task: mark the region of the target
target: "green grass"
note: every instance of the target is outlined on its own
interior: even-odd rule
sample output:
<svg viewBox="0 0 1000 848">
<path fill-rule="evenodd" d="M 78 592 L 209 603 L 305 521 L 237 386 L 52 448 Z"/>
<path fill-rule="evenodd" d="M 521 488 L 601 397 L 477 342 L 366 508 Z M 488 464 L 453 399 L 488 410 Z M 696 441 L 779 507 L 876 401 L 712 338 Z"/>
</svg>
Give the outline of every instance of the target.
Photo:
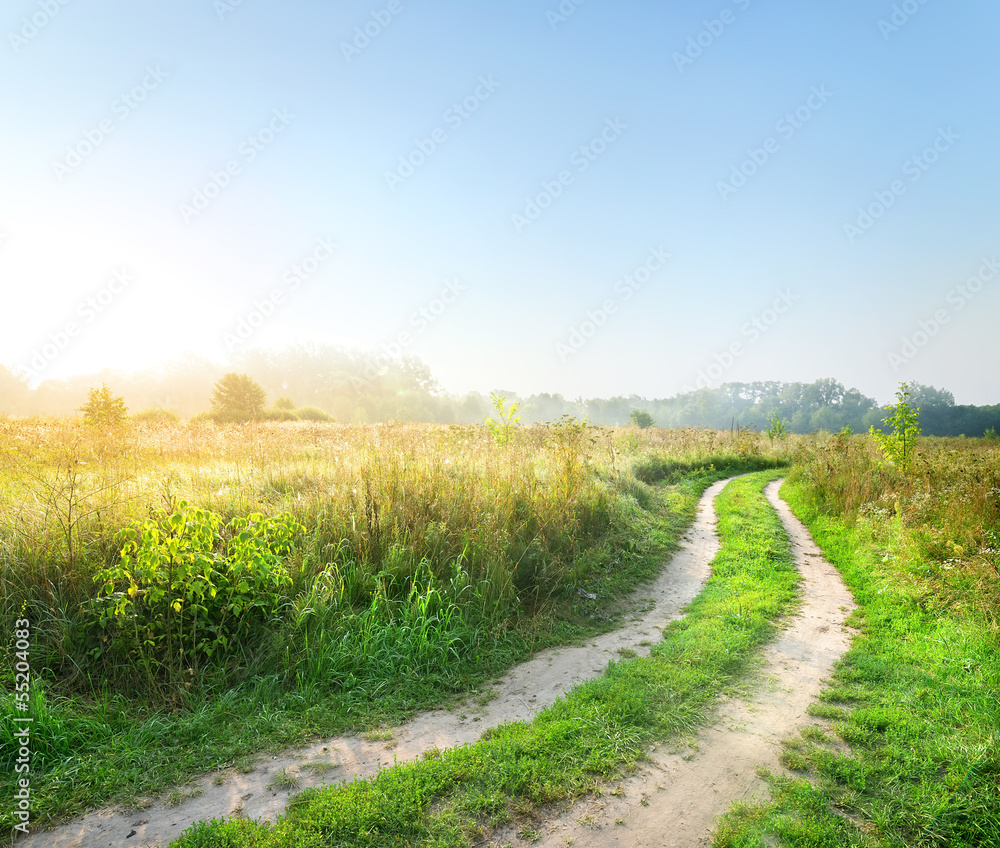
<svg viewBox="0 0 1000 848">
<path fill-rule="evenodd" d="M 725 817 L 716 836 L 716 848 L 747 848 L 765 845 L 894 848 L 981 848 L 1000 844 L 1000 643 L 995 615 L 976 597 L 961 597 L 976 585 L 964 579 L 937 587 L 938 571 L 908 540 L 907 531 L 899 521 L 832 519 L 817 508 L 808 483 L 800 477 L 795 485 L 786 484 L 782 492 L 832 563 L 837 566 L 860 606 L 851 620 L 860 631 L 813 712 L 831 720 L 833 732 L 850 750 L 814 733 L 788 742 L 784 764 L 801 773 L 795 776 L 771 775 L 772 802 L 753 806 L 738 806 Z M 963 520 L 972 520 L 967 506 Z"/>
<path fill-rule="evenodd" d="M 529 723 L 511 723 L 492 730 L 477 744 L 436 752 L 418 761 L 387 768 L 371 779 L 320 790 L 308 790 L 298 797 L 286 816 L 274 827 L 236 819 L 198 823 L 173 844 L 178 848 L 310 846 L 467 846 L 494 827 L 512 821 L 528 826 L 544 805 L 596 791 L 604 780 L 616 777 L 642 757 L 646 743 L 691 730 L 709 718 L 721 692 L 738 684 L 758 661 L 761 647 L 774 636 L 781 620 L 795 605 L 798 576 L 791 562 L 789 542 L 761 490 L 772 473 L 752 475 L 731 483 L 717 501 L 722 549 L 713 564 L 712 578 L 681 620 L 670 624 L 649 657 L 611 662 L 604 677 L 581 685 Z"/>
<path fill-rule="evenodd" d="M 306 739 L 397 724 L 415 712 L 483 694 L 490 680 L 540 648 L 577 641 L 616 626 L 637 606 L 630 594 L 656 571 L 691 521 L 702 489 L 729 471 L 775 464 L 754 444 L 712 431 L 621 433 L 567 424 L 522 429 L 507 446 L 497 446 L 483 428 L 404 425 L 369 427 L 255 425 L 244 427 L 133 426 L 113 438 L 70 422 L 19 422 L 5 418 L 0 429 L 0 618 L 31 621 L 32 821 L 38 827 L 107 804 L 134 806 L 209 769 L 247 768 L 254 754 L 302 743 Z M 215 638 L 224 614 L 190 573 L 158 600 L 143 587 L 130 614 L 101 620 L 95 595 L 129 590 L 127 574 L 96 584 L 95 574 L 121 564 L 127 528 L 152 516 L 163 529 L 179 498 L 218 517 L 222 528 L 256 513 L 268 518 L 286 513 L 304 528 L 285 550 L 272 552 L 291 581 L 276 581 L 265 604 L 252 587 L 231 596 L 251 603 L 243 621 L 229 615 L 228 645 Z M 4 644 L 0 663 L 0 795 L 13 795 L 13 649 Z M 264 551 L 249 544 L 241 558 L 228 555 L 236 531 L 224 529 L 204 550 L 221 581 L 222 562 L 255 564 Z M 647 486 L 633 472 L 643 461 L 682 457 L 684 472 L 667 485 Z M 198 628 L 216 645 L 211 655 L 199 645 Z"/>
<path fill-rule="evenodd" d="M 138 805 L 199 773 L 237 766 L 254 753 L 279 750 L 315 738 L 399 723 L 419 710 L 446 705 L 464 695 L 483 691 L 489 681 L 539 648 L 575 641 L 617 625 L 628 605 L 622 600 L 640 581 L 650 579 L 692 519 L 699 495 L 720 473 L 709 471 L 652 494 L 648 511 L 632 507 L 627 522 L 589 554 L 585 584 L 600 600 L 582 600 L 573 592 L 532 619 L 498 633 L 453 621 L 452 638 L 455 657 L 440 651 L 443 663 L 418 676 L 408 671 L 435 643 L 426 639 L 414 646 L 409 635 L 426 624 L 441 625 L 440 617 L 376 619 L 369 606 L 326 631 L 327 654 L 314 648 L 312 669 L 302 667 L 303 651 L 291 649 L 290 675 L 283 671 L 257 675 L 234 686 L 220 682 L 193 689 L 171 708 L 156 707 L 113 692 L 65 693 L 36 680 L 33 695 L 32 813 L 35 826 L 75 816 L 102 804 Z M 0 792 L 11 792 L 12 745 L 0 757 Z M 13 732 L 11 703 L 7 701 L 0 716 L 0 739 Z M 351 663 L 348 676 L 338 679 L 330 670 L 338 658 Z M 288 639 L 279 627 L 274 639 Z"/>
</svg>

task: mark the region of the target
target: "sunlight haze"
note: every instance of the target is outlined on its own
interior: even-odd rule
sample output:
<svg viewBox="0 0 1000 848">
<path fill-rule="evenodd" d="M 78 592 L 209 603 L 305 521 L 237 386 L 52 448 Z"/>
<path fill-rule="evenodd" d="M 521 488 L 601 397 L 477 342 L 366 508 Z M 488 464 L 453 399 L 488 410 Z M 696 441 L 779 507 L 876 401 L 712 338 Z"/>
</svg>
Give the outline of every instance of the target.
<svg viewBox="0 0 1000 848">
<path fill-rule="evenodd" d="M 903 380 L 948 388 L 962 404 L 1000 401 L 998 213 L 997 5 L 986 1 L 814 4 L 721 0 L 681 3 L 574 1 L 456 3 L 185 0 L 171 4 L 16 0 L 0 12 L 0 92 L 7 117 L 0 141 L 0 273 L 4 294 L 0 362 L 38 382 L 110 368 L 141 371 L 193 354 L 221 362 L 244 350 L 309 341 L 421 358 L 447 392 L 558 392 L 568 397 L 661 396 L 732 381 L 837 379 L 885 402 Z"/>
</svg>

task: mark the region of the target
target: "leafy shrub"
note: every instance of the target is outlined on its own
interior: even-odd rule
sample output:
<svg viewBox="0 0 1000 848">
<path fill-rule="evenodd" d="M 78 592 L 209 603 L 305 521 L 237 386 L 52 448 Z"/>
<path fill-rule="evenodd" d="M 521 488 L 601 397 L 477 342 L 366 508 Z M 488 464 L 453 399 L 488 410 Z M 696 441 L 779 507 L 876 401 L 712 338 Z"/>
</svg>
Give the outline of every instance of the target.
<svg viewBox="0 0 1000 848">
<path fill-rule="evenodd" d="M 296 410 L 299 420 L 322 422 L 328 422 L 334 420 L 333 416 L 322 410 L 316 407 L 310 406 L 302 407 Z"/>
<path fill-rule="evenodd" d="M 273 409 L 264 411 L 261 416 L 262 420 L 282 422 L 283 421 L 295 421 L 300 419 L 295 411 L 279 408 Z"/>
<path fill-rule="evenodd" d="M 232 519 L 224 528 L 222 516 L 180 501 L 172 514 L 161 521 L 147 520 L 131 529 L 132 539 L 122 547 L 119 563 L 98 572 L 93 579 L 100 584 L 98 608 L 100 626 L 114 630 L 130 652 L 138 654 L 150 678 L 164 668 L 174 681 L 182 670 L 225 653 L 254 623 L 277 612 L 285 589 L 293 582 L 282 561 L 292 552 L 296 536 L 305 530 L 289 514 L 266 518 L 258 513 Z"/>
</svg>

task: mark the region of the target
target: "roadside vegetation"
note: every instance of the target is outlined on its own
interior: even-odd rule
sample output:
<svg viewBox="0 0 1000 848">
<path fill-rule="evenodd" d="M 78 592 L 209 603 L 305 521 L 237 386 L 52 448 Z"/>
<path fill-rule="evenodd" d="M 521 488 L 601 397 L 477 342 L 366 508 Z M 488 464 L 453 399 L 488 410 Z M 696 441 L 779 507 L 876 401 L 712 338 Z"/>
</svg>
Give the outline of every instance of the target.
<svg viewBox="0 0 1000 848">
<path fill-rule="evenodd" d="M 885 846 L 973 848 L 1000 844 L 1000 482 L 1000 453 L 996 440 L 920 439 L 906 455 L 896 444 L 884 453 L 867 437 L 832 436 L 801 457 L 781 492 L 843 576 L 859 605 L 852 622 L 860 631 L 813 712 L 830 721 L 827 731 L 810 731 L 787 740 L 782 762 L 793 774 L 771 775 L 772 803 L 737 808 L 723 821 L 714 844 L 727 848 L 767 845 L 875 848 Z M 907 418 L 896 431 L 915 422 Z"/>
<path fill-rule="evenodd" d="M 663 430 L 638 419 L 630 429 L 600 429 L 566 416 L 547 425 L 522 426 L 517 402 L 496 396 L 485 426 L 341 425 L 318 421 L 184 422 L 158 409 L 132 417 L 106 386 L 91 392 L 81 420 L 0 420 L 0 616 L 30 622 L 32 828 L 105 804 L 141 806 L 199 772 L 248 766 L 254 756 L 322 735 L 371 730 L 485 690 L 495 677 L 536 650 L 614 627 L 629 609 L 629 596 L 675 548 L 706 485 L 728 475 L 792 464 L 731 483 L 718 501 L 723 546 L 708 587 L 647 658 L 612 663 L 604 677 L 579 687 L 533 720 L 496 729 L 477 745 L 437 752 L 345 787 L 304 792 L 276 827 L 238 820 L 197 824 L 177 843 L 185 848 L 304 845 L 469 845 L 503 823 L 531 831 L 550 804 L 596 791 L 631 767 L 649 742 L 691 732 L 710 717 L 719 694 L 738 688 L 795 598 L 787 541 L 760 492 L 766 479 L 787 474 L 783 494 L 843 575 L 859 606 L 851 621 L 860 632 L 813 711 L 826 722 L 786 741 L 782 773 L 768 775 L 773 799 L 729 811 L 715 833 L 716 846 L 981 846 L 1000 842 L 1000 440 L 923 437 L 906 385 L 874 433 L 795 436 L 774 413 L 764 434 L 739 425 L 726 430 Z M 0 655 L 0 795 L 14 793 L 15 638 Z"/>
<path fill-rule="evenodd" d="M 86 421 L 0 421 L 0 616 L 30 621 L 33 828 L 106 803 L 138 806 L 196 773 L 245 764 L 253 753 L 285 747 L 318 735 L 370 729 L 475 692 L 532 651 L 613 627 L 627 609 L 629 595 L 674 549 L 705 486 L 726 474 L 781 465 L 789 451 L 747 431 L 603 430 L 566 418 L 546 426 L 520 427 L 506 408 L 500 426 L 341 425 L 307 422 L 225 425 L 120 417 L 116 397 L 96 392 Z M 12 798 L 15 703 L 7 693 L 0 713 L 0 793 Z M 0 677 L 8 694 L 15 689 L 13 641 L 0 657 Z"/>
<path fill-rule="evenodd" d="M 705 721 L 721 692 L 737 684 L 755 664 L 760 648 L 776 633 L 781 618 L 794 607 L 798 577 L 780 521 L 761 493 L 765 483 L 778 475 L 768 471 L 731 482 L 717 500 L 721 549 L 713 564 L 713 576 L 683 618 L 668 625 L 649 656 L 610 663 L 605 676 L 581 685 L 529 723 L 515 722 L 491 730 L 480 743 L 432 753 L 419 761 L 384 769 L 373 779 L 302 793 L 275 827 L 238 818 L 197 824 L 173 844 L 175 848 L 321 846 L 465 846 L 480 842 L 496 826 L 513 823 L 528 832 L 545 805 L 600 790 L 601 782 L 618 776 L 637 761 L 647 743 L 690 732 Z"/>
</svg>

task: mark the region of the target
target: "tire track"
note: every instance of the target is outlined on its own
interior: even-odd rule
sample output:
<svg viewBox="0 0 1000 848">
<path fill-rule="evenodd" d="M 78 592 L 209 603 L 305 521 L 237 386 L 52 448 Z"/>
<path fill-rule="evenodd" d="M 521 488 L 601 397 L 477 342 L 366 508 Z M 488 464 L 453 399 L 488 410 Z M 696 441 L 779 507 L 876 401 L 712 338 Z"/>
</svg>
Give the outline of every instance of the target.
<svg viewBox="0 0 1000 848">
<path fill-rule="evenodd" d="M 651 598 L 654 606 L 621 629 L 589 639 L 586 645 L 549 649 L 513 669 L 494 687 L 495 697 L 479 709 L 425 712 L 393 730 L 392 739 L 374 740 L 352 735 L 328 739 L 271 758 L 260 758 L 250 773 L 223 772 L 205 775 L 184 789 L 195 795 L 172 807 L 162 801 L 139 811 L 99 810 L 46 831 L 39 831 L 17 841 L 18 848 L 119 848 L 123 846 L 164 846 L 198 820 L 240 815 L 272 822 L 285 810 L 292 792 L 311 787 L 369 777 L 388 764 L 414 759 L 431 748 L 448 748 L 476 741 L 485 730 L 509 721 L 528 720 L 580 682 L 599 677 L 624 648 L 646 656 L 667 622 L 677 619 L 702 588 L 710 573 L 709 564 L 719 550 L 713 501 L 731 478 L 710 485 L 699 501 L 695 522 L 682 538 L 682 548 L 665 564 L 657 580 L 637 593 L 638 599 Z M 277 772 L 295 775 L 298 784 L 293 790 L 269 788 Z M 321 775 L 306 767 L 308 763 L 322 763 L 330 769 Z"/>
<path fill-rule="evenodd" d="M 849 647 L 850 633 L 844 622 L 855 603 L 835 568 L 824 559 L 808 532 L 777 494 L 781 480 L 768 484 L 764 493 L 777 511 L 792 542 L 795 563 L 802 576 L 802 607 L 776 641 L 764 651 L 764 664 L 755 691 L 747 698 L 730 699 L 721 706 L 717 722 L 700 733 L 695 743 L 683 753 L 654 750 L 636 775 L 621 782 L 621 795 L 596 798 L 578 803 L 543 825 L 541 839 L 526 842 L 511 831 L 498 833 L 496 843 L 539 848 L 565 848 L 571 838 L 574 848 L 690 848 L 710 845 L 716 819 L 735 802 L 766 798 L 767 784 L 755 774 L 759 764 L 779 772 L 780 741 L 801 726 L 820 723 L 805 714 L 836 662 Z"/>
</svg>

